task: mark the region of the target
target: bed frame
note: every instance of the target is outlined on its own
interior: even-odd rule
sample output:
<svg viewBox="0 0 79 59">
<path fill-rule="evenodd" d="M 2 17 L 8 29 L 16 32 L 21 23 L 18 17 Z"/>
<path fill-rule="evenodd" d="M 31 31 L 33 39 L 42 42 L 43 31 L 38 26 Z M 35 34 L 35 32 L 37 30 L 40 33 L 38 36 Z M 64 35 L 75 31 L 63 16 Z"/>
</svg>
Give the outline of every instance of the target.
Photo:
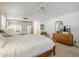
<svg viewBox="0 0 79 59">
<path fill-rule="evenodd" d="M 54 56 L 55 54 L 55 45 L 53 48 L 43 53 L 36 57 L 47 57 L 53 53 Z"/>
<path fill-rule="evenodd" d="M 46 57 L 52 54 L 52 52 L 54 56 L 55 54 L 55 45 L 53 48 L 39 55 L 38 57 Z M 48 33 L 44 31 L 45 32 L 41 32 L 40 35 L 45 35 L 45 36 L 50 38 L 51 40 L 52 38 L 49 37 Z M 54 40 L 53 40 L 54 42 L 56 41 Z"/>
</svg>

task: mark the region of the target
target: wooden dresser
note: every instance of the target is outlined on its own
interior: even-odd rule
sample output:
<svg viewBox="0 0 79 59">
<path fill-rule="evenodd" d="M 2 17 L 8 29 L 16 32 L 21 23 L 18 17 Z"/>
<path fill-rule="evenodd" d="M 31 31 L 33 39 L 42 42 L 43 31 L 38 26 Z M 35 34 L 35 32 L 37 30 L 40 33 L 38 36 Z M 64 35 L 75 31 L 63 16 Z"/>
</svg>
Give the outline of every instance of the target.
<svg viewBox="0 0 79 59">
<path fill-rule="evenodd" d="M 53 33 L 53 39 L 54 39 L 58 42 L 69 45 L 73 45 L 73 35 L 70 33 L 66 34 L 60 33 Z"/>
</svg>

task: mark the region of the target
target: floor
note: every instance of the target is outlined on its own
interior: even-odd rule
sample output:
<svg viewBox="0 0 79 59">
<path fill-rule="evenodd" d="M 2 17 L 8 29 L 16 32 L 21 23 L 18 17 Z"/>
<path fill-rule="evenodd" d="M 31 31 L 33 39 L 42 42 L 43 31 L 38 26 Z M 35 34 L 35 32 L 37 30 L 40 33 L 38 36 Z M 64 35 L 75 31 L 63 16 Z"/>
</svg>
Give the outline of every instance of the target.
<svg viewBox="0 0 79 59">
<path fill-rule="evenodd" d="M 52 56 L 56 57 L 79 57 L 79 48 L 74 46 L 69 46 L 59 43 L 56 42 L 56 55 L 55 56 L 52 54 L 51 53 L 50 57 L 54 57 Z"/>
</svg>

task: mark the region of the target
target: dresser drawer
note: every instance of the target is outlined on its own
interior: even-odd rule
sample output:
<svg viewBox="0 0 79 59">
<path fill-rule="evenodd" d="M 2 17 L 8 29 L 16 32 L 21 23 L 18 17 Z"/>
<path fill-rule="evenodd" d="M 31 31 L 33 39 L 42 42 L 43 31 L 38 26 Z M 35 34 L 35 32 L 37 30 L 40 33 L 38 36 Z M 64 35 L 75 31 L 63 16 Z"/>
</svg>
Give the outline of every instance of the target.
<svg viewBox="0 0 79 59">
<path fill-rule="evenodd" d="M 72 34 L 68 34 L 58 33 L 54 33 L 53 35 L 53 39 L 54 39 L 58 42 L 59 42 L 69 45 L 73 45 L 73 35 Z"/>
</svg>

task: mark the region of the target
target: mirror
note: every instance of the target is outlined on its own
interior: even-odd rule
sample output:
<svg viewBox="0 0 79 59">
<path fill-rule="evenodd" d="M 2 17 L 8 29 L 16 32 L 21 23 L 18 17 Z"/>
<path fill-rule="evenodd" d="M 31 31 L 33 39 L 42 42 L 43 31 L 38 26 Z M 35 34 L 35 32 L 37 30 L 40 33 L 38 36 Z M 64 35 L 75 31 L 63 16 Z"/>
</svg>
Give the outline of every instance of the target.
<svg viewBox="0 0 79 59">
<path fill-rule="evenodd" d="M 58 32 L 71 32 L 71 27 L 72 26 L 68 25 L 63 26 L 63 21 L 56 21 L 55 26 L 55 31 Z"/>
<path fill-rule="evenodd" d="M 63 26 L 63 21 L 56 21 L 55 24 L 55 31 L 58 32 L 60 31 L 61 33 Z"/>
</svg>

